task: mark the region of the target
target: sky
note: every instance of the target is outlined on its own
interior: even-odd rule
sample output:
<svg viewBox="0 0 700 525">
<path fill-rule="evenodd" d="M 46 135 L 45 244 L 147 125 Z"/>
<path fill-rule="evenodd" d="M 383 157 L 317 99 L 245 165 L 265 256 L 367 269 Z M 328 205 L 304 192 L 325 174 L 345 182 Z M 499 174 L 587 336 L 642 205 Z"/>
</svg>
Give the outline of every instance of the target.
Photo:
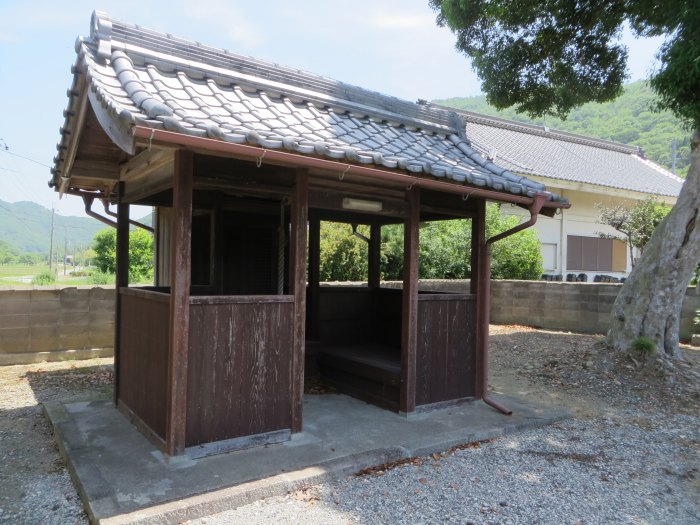
<svg viewBox="0 0 700 525">
<path fill-rule="evenodd" d="M 57 194 L 47 186 L 67 102 L 66 92 L 72 81 L 70 69 L 75 60 L 74 42 L 79 35 L 89 36 L 91 12 L 95 9 L 106 12 L 113 18 L 202 43 L 304 70 L 408 100 L 474 96 L 481 94 L 479 82 L 467 58 L 454 49 L 454 37 L 448 29 L 436 27 L 434 14 L 426 0 L 308 0 L 289 1 L 269 0 L 264 2 L 231 0 L 104 0 L 99 3 L 82 0 L 0 0 L 0 200 L 11 202 L 31 200 L 64 215 L 84 215 L 82 199 L 66 195 L 60 201 Z M 636 40 L 627 32 L 622 38 L 629 49 L 630 82 L 648 77 L 661 39 Z"/>
</svg>

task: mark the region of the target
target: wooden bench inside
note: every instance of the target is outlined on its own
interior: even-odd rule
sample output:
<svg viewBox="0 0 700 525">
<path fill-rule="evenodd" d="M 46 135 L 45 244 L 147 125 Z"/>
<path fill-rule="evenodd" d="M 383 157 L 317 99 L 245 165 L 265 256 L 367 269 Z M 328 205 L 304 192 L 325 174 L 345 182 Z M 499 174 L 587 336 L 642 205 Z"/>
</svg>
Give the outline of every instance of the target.
<svg viewBox="0 0 700 525">
<path fill-rule="evenodd" d="M 318 350 L 318 365 L 321 376 L 335 386 L 339 391 L 373 404 L 392 410 L 398 410 L 401 367 L 400 362 L 400 349 L 379 344 L 367 343 L 359 345 L 327 346 L 321 345 Z"/>
</svg>

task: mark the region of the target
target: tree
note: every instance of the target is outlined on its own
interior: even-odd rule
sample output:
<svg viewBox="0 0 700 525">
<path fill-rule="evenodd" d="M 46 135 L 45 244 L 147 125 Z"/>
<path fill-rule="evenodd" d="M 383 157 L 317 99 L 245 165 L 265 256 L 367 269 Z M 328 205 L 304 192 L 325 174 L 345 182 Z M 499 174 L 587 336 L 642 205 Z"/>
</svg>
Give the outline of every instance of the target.
<svg viewBox="0 0 700 525">
<path fill-rule="evenodd" d="M 130 232 L 129 239 L 129 282 L 137 282 L 152 279 L 153 273 L 153 236 L 142 228 Z M 100 272 L 108 274 L 114 274 L 116 270 L 116 229 L 108 228 L 99 231 L 94 237 L 92 249 L 95 253 L 95 264 Z"/>
<path fill-rule="evenodd" d="M 596 204 L 600 211 L 599 222 L 615 229 L 621 235 L 598 234 L 604 238 L 614 238 L 626 243 L 629 249 L 631 263 L 633 269 L 635 265 L 634 248 L 638 249 L 643 254 L 645 246 L 649 242 L 654 231 L 670 210 L 668 206 L 661 204 L 653 197 L 649 197 L 632 205 L 623 203 L 610 205 Z"/>
<path fill-rule="evenodd" d="M 462 279 L 471 277 L 471 224 L 470 220 L 457 219 L 423 223 L 420 230 L 419 253 L 419 278 L 424 279 Z M 494 246 L 492 252 L 492 279 L 539 279 L 542 274 L 542 260 L 540 250 L 540 244 L 536 230 L 526 230 L 509 237 Z M 389 280 L 400 280 L 403 263 L 403 230 L 401 225 L 393 225 L 382 228 L 382 278 Z M 498 204 L 488 204 L 486 215 L 486 235 L 490 237 L 516 226 L 519 220 L 516 216 L 504 216 Z"/>
<path fill-rule="evenodd" d="M 678 343 L 680 312 L 685 290 L 700 257 L 700 230 L 697 226 L 700 197 L 700 41 L 700 3 L 695 0 L 672 0 L 662 3 L 645 0 L 615 0 L 608 2 L 553 0 L 534 2 L 523 0 L 429 0 L 438 15 L 438 24 L 448 26 L 457 36 L 457 47 L 471 58 L 489 102 L 500 109 L 511 106 L 531 116 L 555 115 L 565 118 L 570 110 L 588 101 L 606 102 L 620 95 L 626 75 L 627 51 L 620 41 L 621 32 L 627 24 L 638 37 L 666 35 L 666 39 L 657 56 L 659 64 L 649 83 L 658 96 L 657 108 L 670 110 L 695 130 L 691 144 L 691 164 L 677 203 L 656 229 L 643 254 L 623 286 L 613 307 L 608 343 L 616 349 L 627 350 L 635 339 L 644 336 L 653 340 L 660 355 L 682 358 Z"/>
</svg>

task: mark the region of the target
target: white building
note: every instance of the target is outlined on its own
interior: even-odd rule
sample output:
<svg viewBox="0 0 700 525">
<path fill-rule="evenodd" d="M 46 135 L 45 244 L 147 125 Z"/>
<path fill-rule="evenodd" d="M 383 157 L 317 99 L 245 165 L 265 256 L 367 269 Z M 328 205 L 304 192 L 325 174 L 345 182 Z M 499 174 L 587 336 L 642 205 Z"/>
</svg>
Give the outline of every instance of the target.
<svg viewBox="0 0 700 525">
<path fill-rule="evenodd" d="M 466 122 L 466 135 L 475 149 L 498 165 L 542 183 L 571 202 L 571 209 L 561 210 L 552 218 L 540 217 L 535 227 L 540 236 L 545 273 L 553 275 L 587 274 L 590 282 L 596 274 L 624 278 L 631 270 L 630 254 L 625 243 L 600 237 L 599 233 L 614 234 L 614 229 L 598 223 L 599 211 L 594 205 L 626 202 L 632 204 L 653 195 L 659 202 L 674 205 L 684 180 L 647 159 L 638 147 L 562 132 L 469 112 L 457 111 Z M 518 208 L 511 208 L 513 214 L 525 213 Z"/>
</svg>

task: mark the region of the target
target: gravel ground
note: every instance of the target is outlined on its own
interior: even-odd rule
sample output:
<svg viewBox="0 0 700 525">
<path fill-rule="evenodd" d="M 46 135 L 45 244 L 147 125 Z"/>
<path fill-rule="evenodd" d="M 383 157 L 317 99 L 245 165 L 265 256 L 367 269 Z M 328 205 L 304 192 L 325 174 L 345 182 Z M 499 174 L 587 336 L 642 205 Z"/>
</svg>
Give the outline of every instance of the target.
<svg viewBox="0 0 700 525">
<path fill-rule="evenodd" d="M 391 465 L 381 466 L 341 481 L 309 487 L 286 496 L 270 498 L 237 509 L 189 522 L 193 524 L 381 523 L 570 524 L 624 523 L 635 524 L 700 524 L 700 350 L 685 347 L 686 361 L 670 370 L 652 364 L 641 367 L 630 358 L 605 351 L 600 337 L 542 331 L 528 328 L 492 326 L 491 388 L 498 393 L 524 396 L 539 402 L 569 407 L 575 418 L 550 426 Z M 87 523 L 86 519 L 38 404 L 47 400 L 79 398 L 84 392 L 108 389 L 111 382 L 110 361 L 105 359 L 0 368 L 0 523 Z"/>
</svg>

